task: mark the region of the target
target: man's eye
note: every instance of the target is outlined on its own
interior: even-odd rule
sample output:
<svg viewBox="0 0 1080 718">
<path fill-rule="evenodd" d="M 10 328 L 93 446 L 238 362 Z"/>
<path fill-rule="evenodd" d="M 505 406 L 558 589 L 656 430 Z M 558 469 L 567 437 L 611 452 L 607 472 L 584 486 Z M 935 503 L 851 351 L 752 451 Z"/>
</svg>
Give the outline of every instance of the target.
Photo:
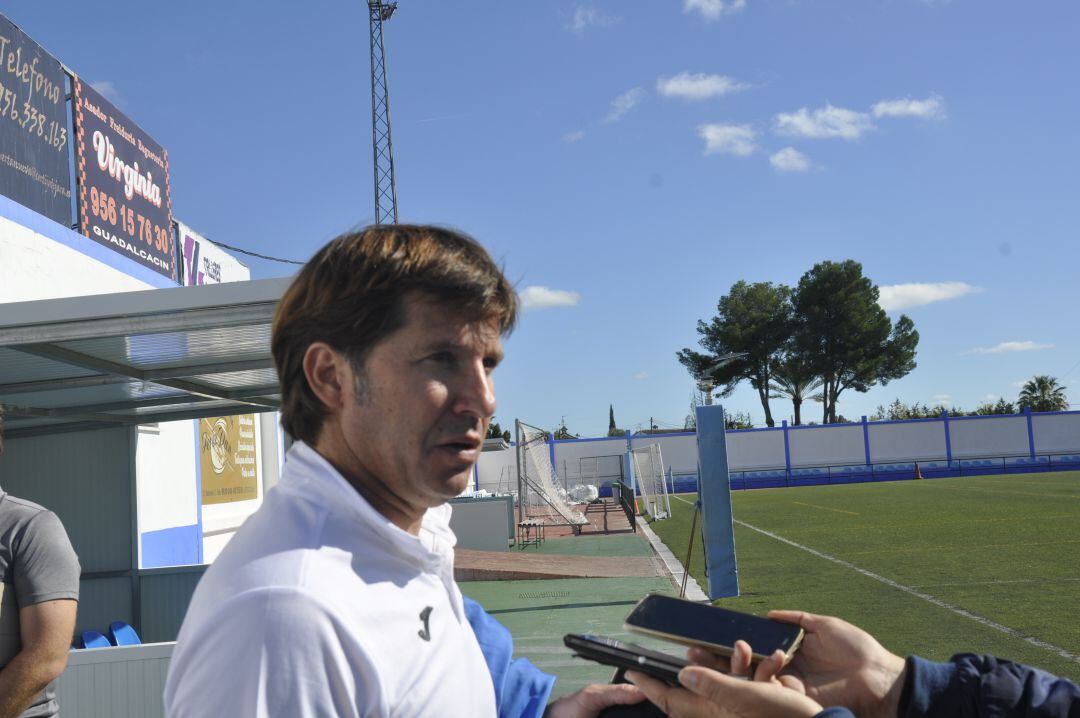
<svg viewBox="0 0 1080 718">
<path fill-rule="evenodd" d="M 430 356 L 430 359 L 438 363 L 446 365 L 452 364 L 454 361 L 454 357 L 452 353 L 448 352 L 438 352 Z"/>
</svg>

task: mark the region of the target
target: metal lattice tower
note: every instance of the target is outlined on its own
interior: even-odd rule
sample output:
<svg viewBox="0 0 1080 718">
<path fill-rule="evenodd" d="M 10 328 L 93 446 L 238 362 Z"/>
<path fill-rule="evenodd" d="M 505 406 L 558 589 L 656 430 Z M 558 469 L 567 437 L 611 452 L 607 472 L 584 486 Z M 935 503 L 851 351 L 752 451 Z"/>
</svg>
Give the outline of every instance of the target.
<svg viewBox="0 0 1080 718">
<path fill-rule="evenodd" d="M 397 7 L 397 2 L 385 3 L 380 0 L 368 0 L 370 28 L 371 77 L 372 93 L 372 117 L 375 207 L 375 224 L 397 223 L 398 217 L 395 174 L 393 156 L 385 51 L 382 23 L 390 19 Z"/>
</svg>

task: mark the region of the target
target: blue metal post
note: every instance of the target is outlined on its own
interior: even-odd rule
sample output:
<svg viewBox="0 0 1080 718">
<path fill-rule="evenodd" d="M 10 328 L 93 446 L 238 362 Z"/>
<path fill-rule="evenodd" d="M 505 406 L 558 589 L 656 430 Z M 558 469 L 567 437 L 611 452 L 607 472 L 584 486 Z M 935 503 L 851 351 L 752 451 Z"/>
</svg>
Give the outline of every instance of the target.
<svg viewBox="0 0 1080 718">
<path fill-rule="evenodd" d="M 1024 412 L 1026 416 L 1030 458 L 1033 460 L 1035 459 L 1035 446 L 1033 428 L 1032 412 L 1030 406 L 1029 407 L 1025 407 Z"/>
<path fill-rule="evenodd" d="M 865 463 L 867 467 L 871 466 L 871 455 L 867 416 L 863 415 L 861 421 L 863 430 Z"/>
<path fill-rule="evenodd" d="M 708 579 L 708 594 L 711 599 L 738 596 L 739 591 L 727 455 L 724 410 L 719 406 L 699 406 L 696 410 L 702 529 Z"/>
<path fill-rule="evenodd" d="M 790 485 L 791 475 L 791 463 L 789 437 L 789 428 L 787 420 L 783 420 L 782 425 L 784 444 L 786 483 Z"/>
<path fill-rule="evenodd" d="M 201 468 L 201 457 L 200 453 L 201 449 L 200 438 L 200 420 L 194 420 L 195 428 L 195 447 L 196 501 L 198 545 L 197 544 L 196 559 L 199 565 L 204 563 L 203 502 L 203 490 Z"/>
<path fill-rule="evenodd" d="M 473 468 L 474 478 L 474 491 L 479 491 L 478 468 L 478 464 L 474 464 Z"/>
<path fill-rule="evenodd" d="M 946 450 L 947 465 L 951 469 L 952 452 L 951 451 L 951 437 L 950 430 L 949 415 L 947 410 L 942 410 L 942 416 L 944 427 L 945 444 Z"/>
<path fill-rule="evenodd" d="M 555 454 L 555 441 L 554 434 L 550 434 L 549 454 L 550 460 L 551 465 L 553 470 L 557 474 Z"/>
</svg>

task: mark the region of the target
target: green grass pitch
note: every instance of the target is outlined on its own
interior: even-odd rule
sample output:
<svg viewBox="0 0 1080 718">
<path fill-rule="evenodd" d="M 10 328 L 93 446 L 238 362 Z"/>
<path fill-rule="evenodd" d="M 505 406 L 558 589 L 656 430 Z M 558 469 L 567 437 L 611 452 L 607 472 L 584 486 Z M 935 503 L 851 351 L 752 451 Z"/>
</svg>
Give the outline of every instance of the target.
<svg viewBox="0 0 1080 718">
<path fill-rule="evenodd" d="M 963 651 L 987 653 L 1032 664 L 1073 680 L 1080 678 L 1080 472 L 1056 472 L 742 491 L 732 492 L 734 527 L 741 597 L 719 600 L 717 604 L 762 615 L 771 608 L 793 608 L 840 616 L 870 631 L 888 648 L 901 656 L 912 652 L 937 661 Z M 650 525 L 681 561 L 685 558 L 695 494 L 672 496 L 672 517 Z M 705 588 L 704 564 L 699 532 L 690 564 L 690 572 Z"/>
</svg>

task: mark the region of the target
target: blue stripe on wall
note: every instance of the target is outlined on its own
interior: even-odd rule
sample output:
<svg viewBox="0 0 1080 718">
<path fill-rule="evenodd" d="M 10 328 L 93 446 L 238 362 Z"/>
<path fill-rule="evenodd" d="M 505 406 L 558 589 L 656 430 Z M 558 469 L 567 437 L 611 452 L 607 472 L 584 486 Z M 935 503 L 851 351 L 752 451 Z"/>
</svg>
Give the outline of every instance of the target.
<svg viewBox="0 0 1080 718">
<path fill-rule="evenodd" d="M 169 566 L 191 565 L 200 563 L 201 533 L 198 524 L 141 533 L 142 568 L 155 568 Z"/>
</svg>

